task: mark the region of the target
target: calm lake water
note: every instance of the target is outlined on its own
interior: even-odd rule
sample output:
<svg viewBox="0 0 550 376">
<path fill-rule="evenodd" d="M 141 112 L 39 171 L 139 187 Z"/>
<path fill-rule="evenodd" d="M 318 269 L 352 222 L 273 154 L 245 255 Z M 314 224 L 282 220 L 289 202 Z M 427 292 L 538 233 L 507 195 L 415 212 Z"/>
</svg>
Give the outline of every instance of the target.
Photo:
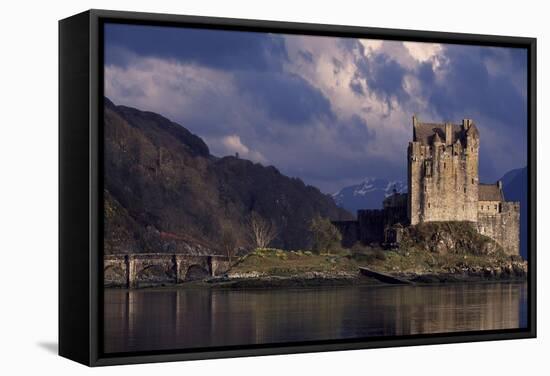
<svg viewBox="0 0 550 376">
<path fill-rule="evenodd" d="M 382 286 L 340 287 L 297 289 L 252 289 L 246 290 L 198 289 L 183 289 L 127 290 L 105 289 L 104 352 L 119 352 L 193 348 L 202 347 L 333 339 L 499 329 L 519 328 L 527 326 L 527 283 L 469 283 L 438 286 Z"/>
</svg>

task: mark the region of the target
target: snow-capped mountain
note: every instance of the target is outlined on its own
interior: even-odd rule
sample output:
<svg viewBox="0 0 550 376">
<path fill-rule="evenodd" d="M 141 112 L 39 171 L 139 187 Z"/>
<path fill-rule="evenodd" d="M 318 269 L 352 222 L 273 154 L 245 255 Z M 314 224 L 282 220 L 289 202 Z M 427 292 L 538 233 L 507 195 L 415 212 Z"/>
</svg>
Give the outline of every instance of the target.
<svg viewBox="0 0 550 376">
<path fill-rule="evenodd" d="M 381 209 L 383 200 L 394 192 L 403 193 L 407 192 L 407 187 L 405 183 L 401 181 L 391 181 L 384 179 L 369 177 L 359 184 L 346 187 L 340 190 L 332 195 L 337 205 L 349 211 L 354 214 L 360 209 Z"/>
</svg>

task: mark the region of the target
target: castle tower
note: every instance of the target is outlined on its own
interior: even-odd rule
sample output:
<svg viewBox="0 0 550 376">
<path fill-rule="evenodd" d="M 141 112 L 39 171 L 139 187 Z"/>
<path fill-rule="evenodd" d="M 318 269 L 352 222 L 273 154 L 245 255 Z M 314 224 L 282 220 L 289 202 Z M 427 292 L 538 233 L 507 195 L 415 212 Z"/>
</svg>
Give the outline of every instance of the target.
<svg viewBox="0 0 550 376">
<path fill-rule="evenodd" d="M 462 124 L 439 123 L 421 123 L 414 115 L 413 120 L 413 140 L 409 143 L 408 152 L 408 184 L 409 188 L 408 209 L 408 216 L 411 224 L 434 221 L 477 221 L 479 133 L 474 123 L 468 119 L 463 120 Z"/>
</svg>

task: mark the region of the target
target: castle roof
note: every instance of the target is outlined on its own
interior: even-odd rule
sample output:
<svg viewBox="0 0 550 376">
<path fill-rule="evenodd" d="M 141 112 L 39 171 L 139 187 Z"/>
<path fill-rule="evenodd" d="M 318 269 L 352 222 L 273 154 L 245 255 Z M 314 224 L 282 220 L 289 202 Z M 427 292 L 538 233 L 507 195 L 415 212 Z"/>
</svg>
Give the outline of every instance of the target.
<svg viewBox="0 0 550 376">
<path fill-rule="evenodd" d="M 498 184 L 479 184 L 478 189 L 478 201 L 504 201 L 504 198 L 502 190 Z"/>
<path fill-rule="evenodd" d="M 430 145 L 435 137 L 436 134 L 441 140 L 445 140 L 445 123 L 423 123 L 417 122 L 414 127 L 413 141 L 420 142 L 425 145 Z M 453 138 L 451 142 L 453 143 L 464 138 L 465 134 L 461 124 L 451 124 L 452 128 Z"/>
</svg>

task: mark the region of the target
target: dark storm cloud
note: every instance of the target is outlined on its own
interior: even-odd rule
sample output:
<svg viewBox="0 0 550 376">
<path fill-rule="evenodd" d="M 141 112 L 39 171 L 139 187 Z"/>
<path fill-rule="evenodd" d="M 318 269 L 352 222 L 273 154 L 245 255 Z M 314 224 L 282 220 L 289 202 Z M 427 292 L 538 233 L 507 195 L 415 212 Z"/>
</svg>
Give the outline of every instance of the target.
<svg viewBox="0 0 550 376">
<path fill-rule="evenodd" d="M 334 42 L 342 52 L 321 56 L 304 43 L 298 45 L 292 62 L 286 44 L 291 36 L 209 30 L 120 25 L 107 25 L 105 32 L 106 64 L 124 68 L 137 63 L 141 57 L 154 57 L 163 61 L 208 68 L 223 73 L 224 88 L 217 82 L 207 82 L 208 89 L 201 98 L 199 90 L 192 91 L 187 77 L 169 77 L 154 92 L 162 91 L 166 99 L 174 95 L 193 100 L 194 105 L 184 110 L 174 110 L 175 119 L 194 132 L 210 140 L 219 141 L 223 136 L 238 135 L 245 146 L 260 153 L 285 174 L 298 177 L 328 192 L 343 188 L 337 184 L 357 182 L 367 176 L 404 180 L 406 176 L 406 147 L 409 137 L 397 128 L 403 124 L 389 123 L 390 114 L 396 114 L 397 123 L 402 113 L 407 116 L 427 110 L 429 117 L 425 121 L 458 121 L 465 117 L 473 117 L 482 130 L 497 130 L 501 139 L 483 138 L 480 159 L 480 175 L 484 180 L 496 178 L 526 161 L 510 161 L 510 150 L 497 143 L 513 145 L 514 150 L 526 151 L 526 101 L 521 89 L 526 73 L 526 54 L 519 50 L 447 45 L 438 53 L 439 63 L 445 74 L 436 73 L 431 59 L 421 62 L 414 59 L 403 45 L 396 42 L 384 42 L 381 47 L 366 53 L 363 44 L 353 39 L 332 40 L 326 51 L 334 51 Z M 324 61 L 329 63 L 324 75 L 333 74 L 337 86 L 344 82 L 340 88 L 349 90 L 350 98 L 363 103 L 354 108 L 352 99 L 343 106 L 335 98 L 341 91 L 320 90 L 323 86 L 315 74 L 309 76 L 301 71 L 315 72 Z M 147 97 L 140 81 L 123 85 L 118 97 Z M 413 96 L 405 88 L 406 77 L 413 77 L 419 85 Z M 142 74 L 147 77 L 157 72 L 144 70 Z M 402 140 L 403 146 L 397 146 L 395 139 Z M 387 107 L 388 111 L 377 113 L 381 107 Z M 235 87 L 234 91 L 226 90 L 226 86 Z M 349 71 L 353 77 L 345 81 Z M 386 153 L 381 145 L 388 145 Z M 392 129 L 384 134 L 384 128 Z"/>
<path fill-rule="evenodd" d="M 373 141 L 375 136 L 374 132 L 370 130 L 365 120 L 357 115 L 355 113 L 348 121 L 343 123 L 338 129 L 338 131 L 342 141 L 346 143 L 351 149 L 360 150 L 364 149 L 367 145 Z"/>
<path fill-rule="evenodd" d="M 284 60 L 288 59 L 283 37 L 264 33 L 258 33 L 231 31 L 222 31 L 201 29 L 168 27 L 113 24 L 105 24 L 106 64 L 126 65 L 124 55 L 117 52 L 117 47 L 127 50 L 137 55 L 172 59 L 182 62 L 191 62 L 210 67 L 227 70 L 275 70 L 280 71 Z"/>
<path fill-rule="evenodd" d="M 381 53 L 365 55 L 365 50 L 363 45 L 357 41 L 353 42 L 348 41 L 341 45 L 351 50 L 356 49 L 361 52 L 355 62 L 356 66 L 356 71 L 350 87 L 356 94 L 361 95 L 363 91 L 361 85 L 357 83 L 362 78 L 366 80 L 369 91 L 389 104 L 392 97 L 397 98 L 398 102 L 403 102 L 408 99 L 408 95 L 404 87 L 404 80 L 407 70 L 394 59 L 385 53 Z"/>
<path fill-rule="evenodd" d="M 491 75 L 485 63 L 488 57 L 500 58 L 487 47 L 466 47 L 454 46 L 450 48 L 446 47 L 445 53 L 449 59 L 445 68 L 448 72 L 444 83 L 435 86 L 429 75 L 419 75 L 430 102 L 439 113 L 449 119 L 461 114 L 466 114 L 470 111 L 474 110 L 490 118 L 497 120 L 507 127 L 513 127 L 519 125 L 525 126 L 527 113 L 527 107 L 524 99 L 516 88 L 508 75 L 502 74 Z M 509 72 L 510 76 L 515 72 Z"/>
<path fill-rule="evenodd" d="M 367 159 L 361 159 L 359 158 L 350 160 L 335 158 L 331 155 L 323 155 L 319 153 L 317 159 L 317 163 L 310 163 L 311 168 L 305 169 L 300 169 L 296 164 L 288 166 L 284 172 L 290 176 L 294 176 L 299 177 L 307 183 L 320 187 L 325 193 L 333 193 L 346 186 L 363 181 L 367 177 L 374 176 L 385 179 L 393 180 L 397 176 L 400 178 L 406 176 L 406 158 L 398 162 L 389 162 L 385 159 L 380 157 L 371 157 Z"/>
<path fill-rule="evenodd" d="M 306 183 L 315 185 L 325 192 L 332 193 L 353 182 L 355 183 L 371 175 L 387 178 L 402 174 L 400 163 L 390 163 L 382 157 L 365 157 L 367 150 L 376 143 L 376 133 L 369 128 L 367 122 L 357 115 L 353 115 L 349 118 L 338 118 L 333 122 L 328 122 L 318 125 L 313 133 L 306 127 L 297 128 L 295 132 L 287 132 L 274 137 L 267 149 L 273 147 L 273 143 L 277 143 L 273 150 L 288 150 L 293 152 L 280 159 L 280 170 L 285 174 L 303 179 Z"/>
<path fill-rule="evenodd" d="M 419 65 L 419 66 L 417 70 L 417 76 L 420 81 L 423 85 L 423 87 L 432 87 L 435 81 L 435 74 L 433 70 L 433 67 L 431 62 L 424 62 Z"/>
<path fill-rule="evenodd" d="M 458 121 L 463 118 L 474 118 L 482 133 L 482 143 L 480 153 L 480 175 L 492 180 L 496 179 L 512 168 L 520 167 L 526 163 L 527 102 L 520 90 L 515 86 L 513 78 L 518 75 L 526 74 L 526 55 L 524 50 L 502 49 L 468 46 L 445 46 L 443 52 L 446 58 L 443 68 L 446 73 L 443 82 L 437 82 L 431 64 L 421 64 L 416 72 L 416 76 L 421 84 L 423 95 L 443 121 Z M 501 162 L 511 151 L 501 144 L 507 139 L 523 157 L 517 164 L 505 167 Z M 483 137 L 483 130 L 497 132 L 501 137 L 497 138 Z M 491 62 L 500 64 L 499 69 L 491 72 L 489 67 Z"/>
<path fill-rule="evenodd" d="M 124 66 L 127 61 L 126 50 L 135 55 L 172 59 L 182 63 L 193 63 L 221 70 L 234 72 L 236 83 L 243 95 L 249 94 L 256 104 L 266 109 L 272 118 L 287 122 L 292 125 L 303 124 L 316 118 L 325 117 L 333 121 L 334 117 L 329 100 L 316 88 L 299 76 L 281 72 L 282 65 L 288 58 L 283 37 L 262 33 L 237 32 L 197 29 L 108 24 L 105 31 L 105 38 L 108 51 L 105 62 Z M 300 55 L 307 63 L 314 63 L 313 56 L 308 50 L 301 50 Z"/>
<path fill-rule="evenodd" d="M 291 125 L 306 125 L 316 119 L 327 119 L 332 121 L 336 118 L 332 111 L 330 102 L 323 94 L 320 90 L 314 87 L 298 75 L 287 73 L 272 72 L 254 73 L 247 72 L 246 74 L 238 75 L 236 81 L 239 88 L 244 93 L 248 93 L 256 104 L 264 108 L 273 119 L 281 120 Z"/>
<path fill-rule="evenodd" d="M 356 95 L 360 96 L 364 96 L 365 94 L 365 92 L 362 84 L 357 76 L 354 76 L 350 82 L 350 88 Z"/>
<path fill-rule="evenodd" d="M 409 97 L 404 88 L 404 79 L 406 71 L 399 63 L 388 56 L 384 54 L 377 54 L 365 64 L 361 65 L 360 69 L 367 79 L 368 84 L 371 89 L 381 97 L 388 99 L 393 96 L 397 97 L 401 102 L 405 100 Z"/>
</svg>

